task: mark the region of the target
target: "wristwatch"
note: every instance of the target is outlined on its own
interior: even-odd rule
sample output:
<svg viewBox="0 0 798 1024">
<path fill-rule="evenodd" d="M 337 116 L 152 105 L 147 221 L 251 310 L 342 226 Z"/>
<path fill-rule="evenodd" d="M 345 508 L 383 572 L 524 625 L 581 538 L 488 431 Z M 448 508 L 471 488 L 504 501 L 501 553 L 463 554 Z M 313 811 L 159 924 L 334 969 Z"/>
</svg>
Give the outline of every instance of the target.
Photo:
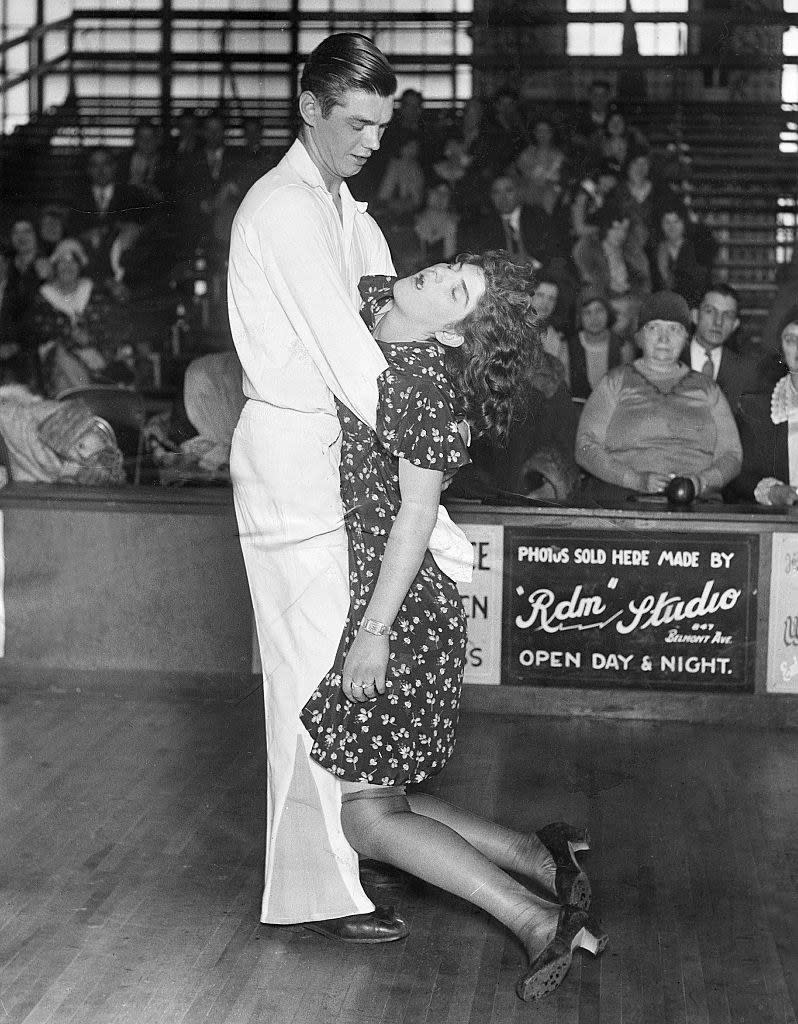
<svg viewBox="0 0 798 1024">
<path fill-rule="evenodd" d="M 385 636 L 389 631 L 389 626 L 375 619 L 368 618 L 362 622 L 362 628 L 366 631 L 377 636 Z"/>
</svg>

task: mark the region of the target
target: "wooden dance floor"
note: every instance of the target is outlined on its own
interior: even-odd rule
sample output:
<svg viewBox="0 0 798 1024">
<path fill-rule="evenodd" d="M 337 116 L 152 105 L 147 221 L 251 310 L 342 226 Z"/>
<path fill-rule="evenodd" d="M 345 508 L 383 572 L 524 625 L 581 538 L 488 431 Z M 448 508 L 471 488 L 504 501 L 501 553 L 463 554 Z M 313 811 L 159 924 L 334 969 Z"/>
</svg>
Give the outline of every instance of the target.
<svg viewBox="0 0 798 1024">
<path fill-rule="evenodd" d="M 525 830 L 560 817 L 591 826 L 595 849 L 585 860 L 610 946 L 599 961 L 580 953 L 562 987 L 546 1003 L 522 1004 L 513 992 L 524 954 L 513 938 L 481 912 L 435 889 L 397 877 L 375 893 L 380 902 L 395 901 L 413 929 L 409 940 L 387 946 L 355 947 L 332 943 L 299 928 L 258 925 L 264 803 L 262 716 L 258 695 L 236 707 L 189 702 L 15 694 L 0 703 L 0 1024 L 244 1024 L 492 1024 L 527 1021 L 568 1024 L 795 1024 L 798 1005 L 798 774 L 795 732 L 681 724 L 465 716 L 455 757 L 437 786 L 442 795 Z"/>
</svg>

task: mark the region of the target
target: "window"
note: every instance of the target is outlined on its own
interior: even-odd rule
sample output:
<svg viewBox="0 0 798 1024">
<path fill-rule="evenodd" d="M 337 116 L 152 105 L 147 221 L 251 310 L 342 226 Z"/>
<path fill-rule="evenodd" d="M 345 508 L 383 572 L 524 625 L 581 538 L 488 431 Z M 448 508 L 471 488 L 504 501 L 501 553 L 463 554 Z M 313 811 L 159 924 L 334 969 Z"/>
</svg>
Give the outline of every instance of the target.
<svg viewBox="0 0 798 1024">
<path fill-rule="evenodd" d="M 619 21 L 594 22 L 581 21 L 567 25 L 566 51 L 569 56 L 622 56 L 623 16 L 627 9 L 626 0 L 567 0 L 566 12 L 573 14 L 586 14 L 619 15 Z M 662 22 L 639 22 L 634 25 L 638 52 L 644 56 L 672 56 L 685 54 L 687 49 L 687 23 L 664 19 Z M 673 15 L 688 11 L 688 0 L 632 0 L 630 5 L 632 13 Z"/>
</svg>

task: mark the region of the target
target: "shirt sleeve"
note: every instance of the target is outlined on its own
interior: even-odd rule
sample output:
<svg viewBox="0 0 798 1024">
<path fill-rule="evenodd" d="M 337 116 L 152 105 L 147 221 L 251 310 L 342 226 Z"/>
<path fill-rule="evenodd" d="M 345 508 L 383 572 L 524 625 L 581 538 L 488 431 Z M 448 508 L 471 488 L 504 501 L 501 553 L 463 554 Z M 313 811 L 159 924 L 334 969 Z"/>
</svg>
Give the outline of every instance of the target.
<svg viewBox="0 0 798 1024">
<path fill-rule="evenodd" d="M 377 379 L 386 366 L 384 357 L 362 321 L 347 287 L 344 268 L 317 207 L 317 200 L 305 188 L 290 186 L 271 196 L 252 225 L 254 236 L 250 243 L 258 248 L 261 261 L 275 294 L 301 341 L 331 392 L 359 418 L 373 429 L 376 421 Z M 373 257 L 379 265 L 368 269 L 374 272 L 389 272 L 390 259 L 384 239 L 374 245 Z"/>
<path fill-rule="evenodd" d="M 622 374 L 611 372 L 600 380 L 590 395 L 583 409 L 577 430 L 575 453 L 576 462 L 593 476 L 603 481 L 632 490 L 643 490 L 641 474 L 624 464 L 607 450 L 606 441 L 609 425 L 617 408 L 623 381 Z"/>
<path fill-rule="evenodd" d="M 377 437 L 392 455 L 406 460 L 420 468 L 451 474 L 470 461 L 467 447 L 458 427 L 453 410 L 443 394 L 432 382 L 418 380 L 389 368 L 379 379 L 379 400 L 377 416 Z"/>
</svg>

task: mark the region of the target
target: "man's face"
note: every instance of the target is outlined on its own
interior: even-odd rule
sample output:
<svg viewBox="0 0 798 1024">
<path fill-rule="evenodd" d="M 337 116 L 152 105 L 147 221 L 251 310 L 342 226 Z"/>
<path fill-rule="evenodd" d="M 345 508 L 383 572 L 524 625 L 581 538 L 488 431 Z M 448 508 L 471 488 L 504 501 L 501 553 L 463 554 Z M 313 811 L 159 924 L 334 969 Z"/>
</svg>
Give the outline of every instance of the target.
<svg viewBox="0 0 798 1024">
<path fill-rule="evenodd" d="M 104 187 L 112 183 L 114 176 L 114 164 L 110 154 L 105 151 L 98 151 L 90 156 L 88 167 L 88 175 L 93 185 Z"/>
<path fill-rule="evenodd" d="M 28 221 L 23 220 L 15 223 L 12 228 L 10 238 L 13 249 L 18 253 L 23 255 L 27 255 L 35 251 L 37 246 L 35 229 L 32 223 Z"/>
<path fill-rule="evenodd" d="M 737 303 L 733 297 L 710 291 L 704 296 L 698 310 L 694 310 L 692 315 L 696 328 L 695 335 L 698 342 L 706 348 L 721 347 L 737 327 L 739 323 L 737 312 Z"/>
<path fill-rule="evenodd" d="M 662 233 L 669 242 L 677 244 L 684 240 L 685 228 L 684 222 L 678 213 L 674 211 L 670 211 L 663 214 L 661 222 Z"/>
<path fill-rule="evenodd" d="M 495 208 L 500 215 L 506 215 L 512 213 L 519 204 L 519 196 L 517 188 L 512 179 L 508 177 L 499 177 L 493 183 L 491 187 L 491 199 Z"/>
<path fill-rule="evenodd" d="M 216 149 L 223 146 L 225 131 L 223 122 L 218 117 L 209 117 L 205 124 L 205 138 L 206 146 L 210 149 Z"/>
<path fill-rule="evenodd" d="M 378 150 L 383 133 L 391 119 L 393 107 L 392 97 L 384 97 L 362 90 L 350 90 L 343 94 L 341 103 L 335 105 L 326 118 L 322 116 L 318 100 L 311 114 L 312 122 L 306 121 L 307 130 L 314 158 L 323 174 L 342 179 L 351 177 L 359 172 L 372 154 Z"/>
<path fill-rule="evenodd" d="M 603 86 L 595 85 L 591 87 L 589 99 L 591 107 L 598 112 L 603 112 L 606 108 L 608 104 L 609 96 L 608 90 Z"/>
<path fill-rule="evenodd" d="M 537 286 L 533 294 L 532 303 L 541 321 L 548 320 L 554 312 L 556 306 L 559 290 L 557 285 L 551 282 L 540 282 Z"/>
<path fill-rule="evenodd" d="M 590 334 L 598 334 L 606 329 L 608 322 L 608 312 L 603 302 L 599 300 L 593 300 L 582 307 L 582 325 L 584 330 Z"/>
</svg>

